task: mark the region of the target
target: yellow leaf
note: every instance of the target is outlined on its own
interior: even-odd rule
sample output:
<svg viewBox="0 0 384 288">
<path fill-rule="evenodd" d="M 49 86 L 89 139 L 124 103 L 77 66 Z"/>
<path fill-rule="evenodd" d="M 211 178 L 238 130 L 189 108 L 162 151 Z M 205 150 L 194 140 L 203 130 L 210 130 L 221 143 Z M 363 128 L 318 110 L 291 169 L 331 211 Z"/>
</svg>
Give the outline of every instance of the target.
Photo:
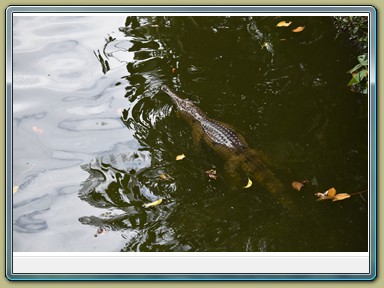
<svg viewBox="0 0 384 288">
<path fill-rule="evenodd" d="M 298 27 L 292 30 L 292 32 L 298 33 L 299 32 L 303 31 L 305 28 L 305 26 L 298 26 Z"/>
<path fill-rule="evenodd" d="M 166 174 L 162 174 L 158 176 L 163 180 L 168 180 L 169 179 L 167 175 Z"/>
<path fill-rule="evenodd" d="M 176 158 L 177 161 L 184 159 L 186 156 L 183 154 L 179 155 L 177 155 Z"/>
<path fill-rule="evenodd" d="M 20 186 L 15 185 L 14 187 L 13 185 L 13 193 L 16 193 L 18 191 L 19 187 Z"/>
<path fill-rule="evenodd" d="M 161 201 L 164 199 L 160 198 L 159 199 L 153 202 L 144 204 L 143 205 L 144 208 L 147 208 L 158 205 L 163 202 Z"/>
<path fill-rule="evenodd" d="M 332 197 L 336 195 L 336 189 L 332 187 L 333 188 L 328 189 L 325 193 L 326 195 Z"/>
<path fill-rule="evenodd" d="M 162 174 L 158 176 L 163 180 L 167 181 L 172 180 L 174 180 L 171 176 L 165 173 Z"/>
<path fill-rule="evenodd" d="M 244 188 L 248 188 L 252 186 L 252 182 L 248 177 L 248 182 L 246 186 L 242 187 Z"/>
<path fill-rule="evenodd" d="M 275 26 L 278 27 L 287 27 L 291 25 L 293 23 L 291 22 L 282 21 L 280 22 Z"/>
<path fill-rule="evenodd" d="M 334 196 L 332 201 L 336 201 L 343 200 L 349 198 L 350 198 L 351 195 L 347 193 L 341 193 L 337 194 Z"/>
</svg>

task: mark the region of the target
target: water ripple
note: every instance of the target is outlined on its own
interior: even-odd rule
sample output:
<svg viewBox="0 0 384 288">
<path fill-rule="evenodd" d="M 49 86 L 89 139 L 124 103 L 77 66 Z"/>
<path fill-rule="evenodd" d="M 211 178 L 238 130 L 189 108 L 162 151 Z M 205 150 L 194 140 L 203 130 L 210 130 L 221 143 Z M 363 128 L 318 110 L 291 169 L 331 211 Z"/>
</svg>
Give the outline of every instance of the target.
<svg viewBox="0 0 384 288">
<path fill-rule="evenodd" d="M 58 127 L 69 131 L 84 131 L 105 130 L 109 130 L 124 129 L 125 127 L 120 120 L 121 119 L 107 118 L 97 118 L 93 119 L 71 120 L 64 120 L 59 123 Z"/>
</svg>

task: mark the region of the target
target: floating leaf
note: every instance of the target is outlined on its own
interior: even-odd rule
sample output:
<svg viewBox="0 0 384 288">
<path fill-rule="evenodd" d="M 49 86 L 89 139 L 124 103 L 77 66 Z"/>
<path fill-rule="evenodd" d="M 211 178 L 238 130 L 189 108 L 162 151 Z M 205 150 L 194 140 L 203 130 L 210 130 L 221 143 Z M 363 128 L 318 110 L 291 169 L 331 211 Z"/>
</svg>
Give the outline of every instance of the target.
<svg viewBox="0 0 384 288">
<path fill-rule="evenodd" d="M 329 189 L 323 193 L 322 193 L 319 192 L 314 195 L 320 198 L 316 200 L 318 201 L 332 199 L 333 199 L 336 194 L 336 189 L 332 187 L 332 188 Z"/>
<path fill-rule="evenodd" d="M 355 195 L 363 193 L 368 192 L 368 190 L 365 190 L 358 192 L 350 194 L 346 193 L 342 193 L 336 194 L 336 189 L 334 188 L 330 188 L 330 189 L 324 192 L 325 193 L 320 193 L 320 192 L 315 194 L 315 195 L 320 198 L 316 200 L 318 201 L 323 200 L 332 199 L 332 201 L 338 201 L 343 200 L 349 198 L 353 195 Z"/>
<path fill-rule="evenodd" d="M 304 185 L 303 183 L 297 181 L 293 181 L 295 182 L 292 182 L 292 188 L 298 191 L 300 191 Z"/>
<path fill-rule="evenodd" d="M 217 180 L 218 176 L 217 175 L 217 171 L 213 169 L 211 169 L 207 171 L 204 172 L 207 174 L 210 179 L 212 179 Z"/>
<path fill-rule="evenodd" d="M 170 181 L 175 179 L 173 178 L 169 175 L 165 173 L 162 174 L 158 176 L 163 180 L 168 181 Z"/>
<path fill-rule="evenodd" d="M 14 187 L 13 185 L 13 193 L 16 193 L 18 191 L 19 187 L 20 186 L 15 185 Z"/>
<path fill-rule="evenodd" d="M 332 201 L 338 201 L 346 199 L 351 197 L 351 195 L 347 193 L 340 193 L 338 194 L 337 194 L 334 196 Z"/>
<path fill-rule="evenodd" d="M 176 158 L 177 161 L 184 159 L 186 156 L 183 154 L 179 155 L 177 155 Z"/>
<path fill-rule="evenodd" d="M 32 129 L 35 133 L 39 134 L 43 134 L 44 132 L 44 130 L 36 126 L 33 126 Z"/>
<path fill-rule="evenodd" d="M 320 192 L 317 193 L 315 193 L 315 197 L 316 196 L 321 199 L 327 196 Z"/>
<path fill-rule="evenodd" d="M 246 186 L 242 187 L 244 188 L 248 188 L 252 186 L 252 182 L 248 177 L 248 182 Z"/>
<path fill-rule="evenodd" d="M 336 189 L 332 187 L 333 188 L 328 189 L 325 193 L 326 195 L 330 197 L 334 197 L 336 194 Z"/>
<path fill-rule="evenodd" d="M 301 32 L 305 29 L 305 26 L 298 26 L 298 27 L 292 30 L 292 32 L 296 33 Z"/>
<path fill-rule="evenodd" d="M 318 197 L 317 201 L 327 200 L 329 199 L 333 199 L 333 196 L 329 196 L 327 195 L 327 191 L 323 193 L 321 193 L 319 192 L 314 195 Z"/>
<path fill-rule="evenodd" d="M 162 204 L 162 200 L 164 199 L 160 198 L 159 199 L 153 202 L 144 204 L 143 205 L 144 208 L 147 208 L 159 205 L 161 202 Z"/>
<path fill-rule="evenodd" d="M 291 25 L 293 23 L 291 22 L 282 21 L 280 22 L 275 26 L 278 27 L 287 27 Z"/>
<path fill-rule="evenodd" d="M 163 180 L 168 180 L 168 176 L 167 178 L 166 174 L 162 174 L 158 176 Z"/>
<path fill-rule="evenodd" d="M 318 192 L 314 195 L 318 197 L 321 198 L 317 200 L 319 200 L 332 199 L 336 194 L 336 189 L 332 187 L 332 188 L 329 189 L 323 193 Z"/>
</svg>

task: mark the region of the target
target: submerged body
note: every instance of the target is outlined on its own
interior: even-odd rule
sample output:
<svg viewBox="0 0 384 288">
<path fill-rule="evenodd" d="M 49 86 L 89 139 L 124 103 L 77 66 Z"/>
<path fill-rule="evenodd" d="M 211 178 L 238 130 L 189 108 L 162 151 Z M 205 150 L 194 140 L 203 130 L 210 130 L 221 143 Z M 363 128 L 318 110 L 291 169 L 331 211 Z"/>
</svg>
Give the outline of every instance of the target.
<svg viewBox="0 0 384 288">
<path fill-rule="evenodd" d="M 218 155 L 225 160 L 226 171 L 233 180 L 238 178 L 239 172 L 244 173 L 247 177 L 263 186 L 271 193 L 285 206 L 291 207 L 292 203 L 283 195 L 284 188 L 282 184 L 262 160 L 263 156 L 255 150 L 250 148 L 243 137 L 227 124 L 211 119 L 206 116 L 204 112 L 190 101 L 179 98 L 171 89 L 164 85 L 161 89 L 168 94 L 176 105 L 181 116 L 191 126 L 193 135 L 194 141 L 197 144 L 203 141 Z"/>
</svg>

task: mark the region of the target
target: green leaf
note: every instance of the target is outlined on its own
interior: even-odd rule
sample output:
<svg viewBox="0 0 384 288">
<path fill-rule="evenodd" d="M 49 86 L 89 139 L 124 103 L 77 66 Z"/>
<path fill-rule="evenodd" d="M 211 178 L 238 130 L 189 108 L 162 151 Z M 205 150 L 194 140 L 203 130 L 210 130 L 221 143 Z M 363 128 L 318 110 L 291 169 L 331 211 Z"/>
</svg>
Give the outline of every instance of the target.
<svg viewBox="0 0 384 288">
<path fill-rule="evenodd" d="M 361 64 L 357 64 L 355 67 L 348 71 L 348 73 L 352 73 L 356 71 L 362 67 L 364 66 Z"/>
<path fill-rule="evenodd" d="M 359 82 L 364 79 L 367 78 L 368 72 L 367 74 L 367 69 L 362 69 L 362 70 L 358 72 L 359 78 Z"/>
<path fill-rule="evenodd" d="M 360 64 L 364 66 L 367 66 L 368 65 L 368 61 L 367 54 L 361 54 L 363 55 L 359 55 L 357 58 Z"/>
<path fill-rule="evenodd" d="M 355 84 L 359 83 L 358 73 L 357 75 L 356 73 L 348 83 L 347 86 L 351 86 Z"/>
<path fill-rule="evenodd" d="M 347 85 L 347 86 L 351 86 L 355 84 L 360 83 L 363 79 L 367 77 L 367 71 L 368 70 L 364 69 L 360 71 L 354 75 L 352 79 L 351 79 Z"/>
</svg>

